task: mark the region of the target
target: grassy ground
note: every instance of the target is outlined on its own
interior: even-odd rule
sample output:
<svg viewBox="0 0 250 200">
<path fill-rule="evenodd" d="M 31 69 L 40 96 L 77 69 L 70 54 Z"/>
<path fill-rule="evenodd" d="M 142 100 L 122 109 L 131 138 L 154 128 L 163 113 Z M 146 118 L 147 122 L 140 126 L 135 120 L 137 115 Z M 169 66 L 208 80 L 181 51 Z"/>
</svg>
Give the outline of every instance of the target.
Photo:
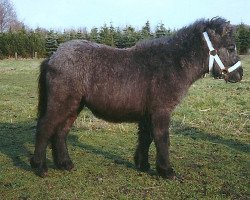
<svg viewBox="0 0 250 200">
<path fill-rule="evenodd" d="M 55 169 L 51 159 L 51 150 L 48 149 L 49 176 L 43 179 L 35 176 L 30 167 L 28 160 L 34 149 L 34 137 L 36 121 L 37 87 L 38 66 L 41 60 L 26 60 L 20 61 L 8 60 L 0 61 L 0 199 L 250 199 L 249 187 L 250 171 L 250 139 L 249 135 L 250 129 L 249 123 L 250 109 L 250 57 L 243 57 L 244 71 L 244 79 L 241 83 L 233 84 L 226 84 L 220 80 L 214 80 L 208 77 L 198 81 L 191 88 L 186 98 L 173 114 L 171 129 L 171 160 L 176 172 L 183 177 L 183 181 L 173 181 L 165 180 L 157 176 L 154 163 L 155 148 L 152 144 L 150 155 L 152 169 L 149 174 L 136 171 L 133 164 L 133 156 L 137 139 L 136 132 L 137 128 L 135 124 L 111 124 L 97 119 L 87 110 L 81 113 L 70 133 L 68 143 L 70 153 L 77 169 L 72 172 L 59 171 Z"/>
</svg>

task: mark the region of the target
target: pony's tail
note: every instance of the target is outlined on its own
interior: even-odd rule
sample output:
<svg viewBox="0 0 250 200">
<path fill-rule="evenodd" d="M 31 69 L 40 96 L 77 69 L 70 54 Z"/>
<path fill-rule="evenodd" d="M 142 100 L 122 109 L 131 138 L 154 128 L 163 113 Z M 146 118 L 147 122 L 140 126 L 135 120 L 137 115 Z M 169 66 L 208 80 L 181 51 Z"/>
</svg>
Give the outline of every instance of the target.
<svg viewBox="0 0 250 200">
<path fill-rule="evenodd" d="M 38 119 L 39 119 L 45 115 L 47 106 L 47 98 L 48 96 L 47 91 L 46 76 L 47 72 L 48 64 L 49 59 L 47 59 L 43 61 L 40 66 L 40 74 L 38 80 L 38 98 L 38 110 L 37 115 Z"/>
</svg>

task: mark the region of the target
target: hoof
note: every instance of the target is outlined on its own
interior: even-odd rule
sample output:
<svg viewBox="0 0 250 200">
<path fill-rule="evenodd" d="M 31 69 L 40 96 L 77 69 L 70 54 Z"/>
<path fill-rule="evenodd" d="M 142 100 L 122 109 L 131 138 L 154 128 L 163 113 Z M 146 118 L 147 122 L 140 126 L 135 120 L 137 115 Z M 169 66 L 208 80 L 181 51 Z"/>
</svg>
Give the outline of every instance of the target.
<svg viewBox="0 0 250 200">
<path fill-rule="evenodd" d="M 178 178 L 176 175 L 175 170 L 174 172 L 173 168 L 163 169 L 157 166 L 157 171 L 160 176 L 167 179 L 173 180 L 177 180 Z"/>
<path fill-rule="evenodd" d="M 37 163 L 34 161 L 34 157 L 31 157 L 29 161 L 30 161 L 30 164 L 33 169 L 38 168 L 39 167 L 39 163 Z"/>
<path fill-rule="evenodd" d="M 72 170 L 74 169 L 74 165 L 72 161 L 70 160 L 66 161 L 60 162 L 56 162 L 56 167 L 61 170 L 73 171 Z"/>
<path fill-rule="evenodd" d="M 140 171 L 144 172 L 149 171 L 150 167 L 150 164 L 148 163 L 142 163 L 140 164 L 136 164 L 136 168 Z"/>
<path fill-rule="evenodd" d="M 45 178 L 48 174 L 48 169 L 37 169 L 35 173 L 36 173 L 36 175 L 42 178 Z"/>
<path fill-rule="evenodd" d="M 137 170 L 144 172 L 148 171 L 150 169 L 150 165 L 147 159 L 146 159 L 141 156 L 140 155 L 137 151 L 134 157 L 134 162 Z"/>
<path fill-rule="evenodd" d="M 46 163 L 42 163 L 36 162 L 35 161 L 33 156 L 30 160 L 30 164 L 31 166 L 34 170 L 36 175 L 38 175 L 40 177 L 45 178 L 43 177 L 47 176 L 48 172 L 48 167 L 47 169 Z"/>
</svg>

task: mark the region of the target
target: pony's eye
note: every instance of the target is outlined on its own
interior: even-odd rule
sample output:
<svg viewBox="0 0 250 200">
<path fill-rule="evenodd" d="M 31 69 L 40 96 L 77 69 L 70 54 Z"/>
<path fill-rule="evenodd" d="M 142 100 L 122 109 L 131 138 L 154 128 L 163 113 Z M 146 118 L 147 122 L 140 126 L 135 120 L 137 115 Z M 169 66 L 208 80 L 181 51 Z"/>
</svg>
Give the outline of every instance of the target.
<svg viewBox="0 0 250 200">
<path fill-rule="evenodd" d="M 228 48 L 229 53 L 230 52 L 234 52 L 235 50 L 235 45 L 230 45 Z"/>
</svg>

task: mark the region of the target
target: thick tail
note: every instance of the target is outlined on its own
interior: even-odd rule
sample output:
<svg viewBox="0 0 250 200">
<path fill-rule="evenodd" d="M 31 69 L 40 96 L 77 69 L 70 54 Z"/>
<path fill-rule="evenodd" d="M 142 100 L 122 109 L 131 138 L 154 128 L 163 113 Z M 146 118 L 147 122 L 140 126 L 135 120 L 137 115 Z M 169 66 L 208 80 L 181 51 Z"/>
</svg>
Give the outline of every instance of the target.
<svg viewBox="0 0 250 200">
<path fill-rule="evenodd" d="M 46 80 L 46 76 L 47 72 L 48 64 L 49 59 L 47 59 L 43 61 L 40 66 L 40 74 L 38 80 L 38 90 L 39 94 L 38 105 L 38 111 L 37 115 L 38 119 L 39 119 L 45 115 L 47 106 L 47 98 L 48 96 L 47 91 Z"/>
</svg>

